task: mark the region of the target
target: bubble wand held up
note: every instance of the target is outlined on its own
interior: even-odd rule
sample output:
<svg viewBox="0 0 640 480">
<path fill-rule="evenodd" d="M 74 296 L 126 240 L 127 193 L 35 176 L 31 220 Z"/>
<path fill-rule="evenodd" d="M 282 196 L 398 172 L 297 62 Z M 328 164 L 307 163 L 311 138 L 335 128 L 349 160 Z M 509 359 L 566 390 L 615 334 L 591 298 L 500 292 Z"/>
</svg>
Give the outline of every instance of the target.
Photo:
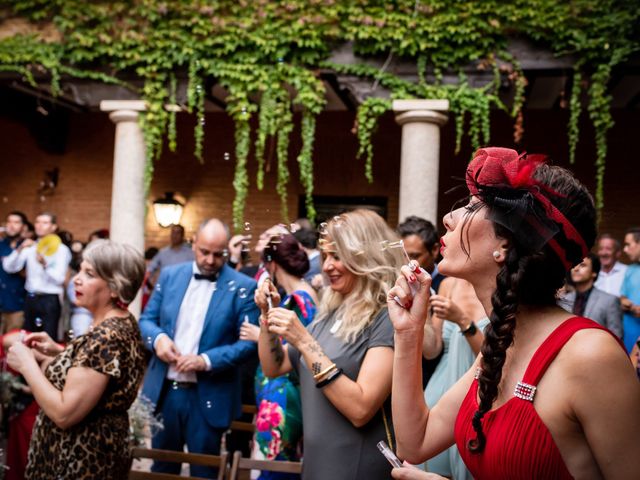
<svg viewBox="0 0 640 480">
<path fill-rule="evenodd" d="M 381 242 L 383 251 L 387 249 L 401 249 L 404 255 L 407 260 L 407 265 L 412 271 L 417 273 L 419 269 L 421 274 L 425 275 L 429 273 L 417 264 L 419 263 L 412 260 L 405 248 L 403 239 L 393 242 L 385 240 Z M 415 296 L 419 289 L 419 283 L 416 282 L 412 283 L 410 281 L 409 285 L 412 296 Z M 400 306 L 404 307 L 399 298 L 395 295 L 394 299 Z"/>
</svg>

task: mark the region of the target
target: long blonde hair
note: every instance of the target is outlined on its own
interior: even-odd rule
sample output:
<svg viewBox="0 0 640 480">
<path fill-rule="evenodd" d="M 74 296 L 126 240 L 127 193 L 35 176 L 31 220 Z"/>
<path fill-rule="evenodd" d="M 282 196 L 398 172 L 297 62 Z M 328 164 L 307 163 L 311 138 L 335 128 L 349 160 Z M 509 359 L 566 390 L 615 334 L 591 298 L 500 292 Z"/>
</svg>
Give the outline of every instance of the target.
<svg viewBox="0 0 640 480">
<path fill-rule="evenodd" d="M 333 251 L 345 267 L 356 276 L 356 282 L 352 290 L 346 296 L 334 291 L 329 288 L 324 292 L 316 321 L 324 321 L 331 313 L 336 312 L 335 318 L 342 322 L 334 335 L 348 342 L 352 342 L 372 321 L 374 317 L 386 303 L 387 292 L 393 285 L 403 262 L 402 249 L 386 248 L 387 243 L 399 240 L 397 234 L 391 230 L 380 216 L 371 210 L 358 209 L 333 218 L 321 232 L 321 247 L 326 251 Z"/>
</svg>

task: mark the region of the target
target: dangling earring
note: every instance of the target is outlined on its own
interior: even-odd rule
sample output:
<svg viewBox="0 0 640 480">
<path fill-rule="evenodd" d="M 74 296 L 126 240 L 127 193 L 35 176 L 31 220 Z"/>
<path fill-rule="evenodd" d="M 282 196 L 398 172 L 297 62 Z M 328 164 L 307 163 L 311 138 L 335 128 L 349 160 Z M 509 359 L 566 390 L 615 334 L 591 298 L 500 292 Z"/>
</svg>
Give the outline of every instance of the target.
<svg viewBox="0 0 640 480">
<path fill-rule="evenodd" d="M 494 259 L 497 260 L 500 258 L 501 254 L 498 250 L 494 251 L 492 255 L 493 255 Z"/>
</svg>

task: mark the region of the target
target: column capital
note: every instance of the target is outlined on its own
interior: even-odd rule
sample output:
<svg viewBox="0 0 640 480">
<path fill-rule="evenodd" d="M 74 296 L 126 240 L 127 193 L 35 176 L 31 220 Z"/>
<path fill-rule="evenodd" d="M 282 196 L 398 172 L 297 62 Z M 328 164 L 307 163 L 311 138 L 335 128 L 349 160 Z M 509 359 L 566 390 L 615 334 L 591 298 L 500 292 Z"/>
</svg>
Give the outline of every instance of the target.
<svg viewBox="0 0 640 480">
<path fill-rule="evenodd" d="M 396 122 L 401 125 L 412 122 L 420 122 L 433 123 L 440 126 L 445 124 L 448 120 L 446 113 L 440 113 L 449 111 L 449 100 L 394 100 L 392 107 L 396 115 Z"/>
</svg>

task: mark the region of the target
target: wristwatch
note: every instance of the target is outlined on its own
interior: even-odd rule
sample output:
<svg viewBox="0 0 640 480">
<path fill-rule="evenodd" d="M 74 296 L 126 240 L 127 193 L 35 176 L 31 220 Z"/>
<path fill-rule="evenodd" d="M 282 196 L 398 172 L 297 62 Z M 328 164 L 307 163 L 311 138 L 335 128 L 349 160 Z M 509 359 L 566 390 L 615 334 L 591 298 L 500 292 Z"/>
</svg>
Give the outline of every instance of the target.
<svg viewBox="0 0 640 480">
<path fill-rule="evenodd" d="M 470 322 L 469 326 L 465 328 L 466 329 L 460 331 L 461 334 L 465 336 L 473 336 L 477 332 L 477 328 L 474 322 Z"/>
</svg>

